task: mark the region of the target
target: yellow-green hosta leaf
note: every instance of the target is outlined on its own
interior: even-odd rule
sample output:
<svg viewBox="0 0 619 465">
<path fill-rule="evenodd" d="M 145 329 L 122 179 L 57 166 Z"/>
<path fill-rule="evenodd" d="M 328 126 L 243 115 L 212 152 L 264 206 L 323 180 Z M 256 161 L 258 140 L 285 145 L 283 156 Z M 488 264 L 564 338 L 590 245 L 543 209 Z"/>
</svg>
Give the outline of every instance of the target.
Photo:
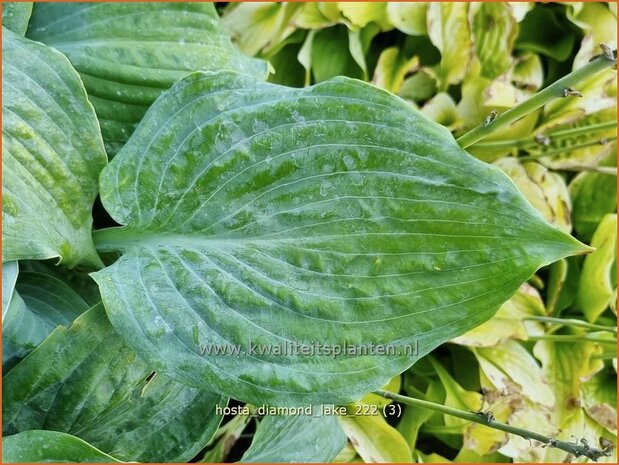
<svg viewBox="0 0 619 465">
<path fill-rule="evenodd" d="M 472 17 L 471 31 L 475 52 L 481 64 L 481 76 L 486 78 L 493 79 L 504 73 L 511 67 L 513 60 L 511 54 L 517 31 L 517 24 L 511 12 L 504 3 L 495 2 L 473 3 L 470 13 Z"/>
<path fill-rule="evenodd" d="M 26 36 L 55 48 L 65 54 L 80 74 L 98 117 L 108 153 L 113 156 L 127 140 L 146 111 L 159 95 L 179 79 L 196 70 L 232 70 L 266 77 L 266 63 L 245 57 L 231 43 L 221 24 L 213 4 L 197 2 L 163 3 L 115 3 L 111 2 L 91 3 L 37 3 L 34 8 Z"/>
<path fill-rule="evenodd" d="M 307 462 L 312 463 L 323 462 L 331 462 L 344 447 L 346 443 L 346 436 L 340 425 L 336 416 L 321 416 L 293 415 L 285 416 L 267 415 L 259 423 L 250 447 L 244 454 L 240 461 L 242 463 L 288 463 Z"/>
<path fill-rule="evenodd" d="M 552 224 L 567 232 L 571 231 L 571 200 L 564 180 L 559 174 L 551 172 L 541 164 L 534 162 L 521 163 L 515 158 L 509 157 L 498 160 L 493 163 L 503 170 L 516 184 L 523 194 L 540 213 Z"/>
<path fill-rule="evenodd" d="M 400 90 L 405 77 L 410 73 L 419 67 L 419 59 L 416 55 L 411 58 L 405 58 L 403 51 L 399 48 L 394 46 L 386 48 L 382 51 L 378 59 L 378 62 L 375 68 L 372 83 L 376 86 L 397 94 Z"/>
<path fill-rule="evenodd" d="M 77 317 L 89 308 L 88 304 L 72 289 L 65 283 L 51 276 L 39 273 L 27 272 L 20 272 L 6 315 L 3 319 L 2 338 L 3 372 L 7 368 L 12 366 L 34 349 L 59 325 L 68 325 Z"/>
<path fill-rule="evenodd" d="M 464 389 L 440 363 L 431 359 L 432 364 L 441 382 L 446 394 L 444 405 L 451 407 L 468 411 L 480 411 L 483 407 L 482 396 L 480 393 Z M 451 426 L 455 427 L 464 426 L 470 422 L 466 420 L 447 415 L 443 415 L 446 426 Z"/>
<path fill-rule="evenodd" d="M 386 9 L 387 4 L 383 2 L 338 2 L 337 7 L 341 12 L 344 17 L 348 19 L 355 28 L 361 28 L 366 27 L 369 23 L 374 22 L 384 27 L 388 26 L 388 21 Z"/>
<path fill-rule="evenodd" d="M 472 49 L 470 26 L 468 20 L 469 4 L 461 2 L 429 2 L 427 17 L 428 34 L 432 42 L 439 50 L 441 54 L 441 60 L 438 70 L 441 80 L 440 90 L 446 90 L 449 85 L 460 83 L 466 75 Z"/>
<path fill-rule="evenodd" d="M 535 403 L 523 397 L 520 402 L 515 402 L 516 406 L 515 411 L 511 413 L 507 421 L 510 425 L 538 432 L 549 437 L 555 437 L 558 431 L 558 427 L 553 424 L 551 413 L 553 409 L 548 408 Z M 509 441 L 500 448 L 499 452 L 505 456 L 512 458 L 516 461 L 524 461 L 534 463 L 542 462 L 547 449 L 543 447 L 540 443 L 532 443 L 529 440 L 516 435 L 509 435 Z"/>
<path fill-rule="evenodd" d="M 462 335 L 455 338 L 450 342 L 462 345 L 474 347 L 492 347 L 512 339 L 526 340 L 529 334 L 533 335 L 543 333 L 543 325 L 530 321 L 522 321 L 528 316 L 545 316 L 543 301 L 537 290 L 525 283 L 521 286 L 516 294 L 501 306 L 495 315 L 487 321 Z"/>
<path fill-rule="evenodd" d="M 583 405 L 588 416 L 602 426 L 607 430 L 615 435 L 617 434 L 617 378 L 616 374 L 611 367 L 605 367 L 604 370 L 597 374 L 582 385 L 581 389 L 583 396 Z"/>
<path fill-rule="evenodd" d="M 364 397 L 361 401 L 362 404 L 371 405 L 376 405 L 381 408 L 392 403 L 393 401 L 382 396 L 375 394 L 371 393 Z M 392 378 L 386 385 L 381 388 L 382 390 L 399 393 L 402 385 L 401 375 L 397 375 Z"/>
<path fill-rule="evenodd" d="M 411 450 L 403 437 L 396 429 L 389 425 L 383 417 L 379 415 L 376 416 L 355 415 L 351 416 L 343 416 L 338 418 L 346 435 L 357 452 L 364 462 L 369 462 L 408 463 L 412 462 Z"/>
<path fill-rule="evenodd" d="M 102 305 L 97 305 L 78 317 L 70 327 L 57 327 L 43 343 L 3 377 L 3 430 L 7 435 L 35 429 L 46 429 L 73 434 L 119 459 L 131 461 L 158 462 L 178 462 L 190 460 L 205 446 L 219 425 L 222 415 L 215 413 L 215 406 L 225 407 L 227 400 L 204 389 L 191 388 L 167 379 L 162 374 L 153 374 L 149 366 L 120 340 L 107 320 Z"/>
<path fill-rule="evenodd" d="M 582 41 L 581 46 L 574 60 L 574 68 L 578 68 L 585 65 L 593 55 L 600 53 L 599 44 L 605 43 L 612 49 L 617 47 L 617 30 L 616 26 L 617 20 L 615 16 L 604 3 L 583 3 L 580 9 L 567 8 L 567 16 L 585 32 L 585 36 Z"/>
<path fill-rule="evenodd" d="M 581 310 L 589 321 L 594 322 L 608 307 L 617 287 L 616 278 L 617 221 L 617 214 L 609 214 L 601 221 L 591 241 L 591 246 L 597 249 L 585 259 L 582 269 L 576 302 L 576 306 Z"/>
<path fill-rule="evenodd" d="M 2 2 L 2 25 L 8 29 L 22 36 L 26 33 L 33 6 L 33 2 Z"/>
<path fill-rule="evenodd" d="M 559 116 L 556 120 L 552 120 L 537 127 L 535 131 L 538 134 L 546 134 L 550 139 L 550 144 L 546 147 L 542 147 L 529 149 L 529 154 L 541 156 L 539 161 L 551 169 L 559 170 L 564 169 L 571 170 L 583 167 L 591 167 L 616 165 L 616 141 L 608 142 L 606 138 L 616 137 L 617 133 L 616 123 L 617 111 L 615 107 L 609 108 L 584 116 L 579 112 L 567 117 L 567 124 L 563 117 Z M 554 138 L 553 134 L 557 132 L 566 133 L 571 130 L 582 131 L 574 136 Z M 542 156 L 544 149 L 553 151 L 553 156 Z M 583 133 L 584 128 L 588 129 Z"/>
<path fill-rule="evenodd" d="M 350 403 L 385 384 L 435 347 L 487 320 L 540 266 L 586 250 L 582 244 L 544 221 L 500 170 L 472 158 L 459 147 L 448 130 L 432 122 L 397 97 L 356 80 L 338 78 L 301 90 L 265 83 L 237 73 L 196 73 L 179 82 L 152 108 L 138 130 L 101 177 L 101 198 L 106 209 L 121 226 L 97 233 L 100 250 L 122 250 L 123 256 L 111 266 L 95 274 L 110 320 L 127 343 L 164 375 L 196 387 L 206 387 L 254 404 Z M 388 354 L 358 347 L 371 343 L 390 350 Z M 329 347 L 329 351 L 306 352 L 315 341 Z"/>
<path fill-rule="evenodd" d="M 502 344 L 492 347 L 474 349 L 474 353 L 484 374 L 492 383 L 496 389 L 509 392 L 515 383 L 517 389 L 527 398 L 537 403 L 547 406 L 554 405 L 555 400 L 552 392 L 542 374 L 540 367 L 530 353 L 519 343 L 515 341 L 506 341 Z"/>
<path fill-rule="evenodd" d="M 456 105 L 452 97 L 448 94 L 444 92 L 439 92 L 421 108 L 421 112 L 432 120 L 452 130 L 456 129 L 462 125 L 462 123 L 458 116 Z"/>
<path fill-rule="evenodd" d="M 527 53 L 516 58 L 510 77 L 513 83 L 519 87 L 523 87 L 531 91 L 537 91 L 543 84 L 544 75 L 543 66 L 540 58 L 537 54 Z"/>
<path fill-rule="evenodd" d="M 428 2 L 387 2 L 387 13 L 390 23 L 397 29 L 409 35 L 427 35 L 427 21 L 426 19 L 428 6 Z"/>
<path fill-rule="evenodd" d="M 244 53 L 253 56 L 259 53 L 267 54 L 281 43 L 287 37 L 294 32 L 294 28 L 290 24 L 291 17 L 297 12 L 301 5 L 293 3 L 278 3 L 256 2 L 254 3 L 235 3 L 227 10 L 222 18 L 223 25 L 231 36 L 232 40 Z"/>
<path fill-rule="evenodd" d="M 577 175 L 569 184 L 569 192 L 573 203 L 572 216 L 574 227 L 579 237 L 586 241 L 590 241 L 597 227 L 605 215 L 615 212 L 617 208 L 617 181 L 615 177 L 599 173 L 585 172 Z"/>
<path fill-rule="evenodd" d="M 9 436 L 3 436 L 2 443 L 2 463 L 36 463 L 40 462 L 65 463 L 123 463 L 115 458 L 101 451 L 79 438 L 62 432 L 38 430 L 32 430 Z"/>
<path fill-rule="evenodd" d="M 2 115 L 2 225 L 2 261 L 24 259 L 45 259 L 59 257 L 61 262 L 72 267 L 79 263 L 97 267 L 101 263 L 93 247 L 91 235 L 92 221 L 91 212 L 97 192 L 97 181 L 100 171 L 107 162 L 96 117 L 79 77 L 66 58 L 59 52 L 3 29 L 2 39 L 3 81 Z"/>
<path fill-rule="evenodd" d="M 582 407 L 583 400 L 581 389 L 584 382 L 602 369 L 604 365 L 603 361 L 596 357 L 603 353 L 599 343 L 584 340 L 568 342 L 560 341 L 543 340 L 537 342 L 534 348 L 534 354 L 542 364 L 542 372 L 555 396 L 556 402 L 551 414 L 551 423 L 560 431 L 552 437 L 569 441 L 572 434 L 581 437 L 586 437 L 590 444 L 596 444 L 597 438 L 589 435 L 584 427 L 585 416 Z M 557 462 L 564 460 L 567 454 L 561 450 L 547 449 L 543 460 Z M 576 338 L 585 334 L 580 331 L 574 331 L 570 334 Z"/>
</svg>

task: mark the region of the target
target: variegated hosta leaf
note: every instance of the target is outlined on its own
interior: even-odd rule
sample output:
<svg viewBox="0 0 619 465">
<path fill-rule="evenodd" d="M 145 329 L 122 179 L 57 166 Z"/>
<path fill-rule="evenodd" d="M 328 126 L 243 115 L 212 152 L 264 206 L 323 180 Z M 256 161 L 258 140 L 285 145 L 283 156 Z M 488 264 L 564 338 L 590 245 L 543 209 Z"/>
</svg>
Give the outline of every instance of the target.
<svg viewBox="0 0 619 465">
<path fill-rule="evenodd" d="M 455 338 L 451 342 L 462 345 L 473 347 L 490 347 L 502 344 L 511 339 L 527 340 L 529 334 L 536 335 L 543 333 L 543 326 L 539 323 L 531 321 L 524 321 L 525 317 L 536 316 L 545 316 L 543 301 L 536 289 L 525 283 L 511 299 L 504 303 L 492 318 L 462 335 Z"/>
<path fill-rule="evenodd" d="M 496 389 L 509 392 L 515 389 L 521 392 L 527 398 L 544 406 L 553 406 L 555 401 L 554 396 L 542 374 L 541 369 L 531 354 L 519 343 L 515 341 L 506 341 L 505 343 L 492 347 L 474 349 L 474 353 L 484 374 Z"/>
<path fill-rule="evenodd" d="M 358 455 L 367 463 L 412 463 L 411 451 L 403 436 L 380 415 L 351 415 L 339 417 L 340 423 L 346 435 L 355 449 Z"/>
<path fill-rule="evenodd" d="M 407 34 L 414 35 L 427 35 L 427 23 L 426 19 L 428 6 L 427 2 L 387 2 L 387 15 L 390 22 L 395 28 Z"/>
<path fill-rule="evenodd" d="M 543 166 L 534 162 L 520 163 L 516 158 L 510 157 L 497 160 L 494 164 L 503 170 L 516 184 L 523 194 L 540 213 L 552 224 L 567 232 L 571 231 L 571 200 L 564 180 L 559 174 L 551 172 Z"/>
<path fill-rule="evenodd" d="M 223 29 L 213 4 L 197 2 L 163 3 L 115 3 L 111 2 L 91 3 L 61 3 L 36 3 L 29 25 L 28 37 L 54 47 L 65 54 L 80 74 L 98 117 L 108 153 L 113 156 L 127 140 L 147 109 L 161 93 L 179 79 L 196 70 L 216 70 L 227 69 L 266 77 L 266 63 L 244 57 L 232 44 Z"/>
<path fill-rule="evenodd" d="M 308 463 L 331 462 L 344 447 L 346 443 L 346 437 L 340 425 L 336 416 L 318 416 L 296 415 L 281 416 L 267 415 L 259 423 L 250 447 L 241 458 L 240 463 L 292 463 L 303 462 Z"/>
<path fill-rule="evenodd" d="M 205 446 L 217 428 L 222 416 L 215 413 L 215 405 L 225 406 L 226 399 L 205 390 L 188 387 L 170 380 L 159 374 L 149 377 L 152 369 L 122 343 L 107 320 L 102 305 L 97 305 L 83 314 L 69 328 L 59 327 L 35 350 L 8 373 L 3 380 L 3 430 L 6 435 L 34 429 L 46 429 L 73 434 L 119 459 L 131 461 L 156 462 L 178 462 L 190 460 Z"/>
<path fill-rule="evenodd" d="M 72 435 L 54 431 L 32 430 L 9 436 L 3 436 L 2 443 L 2 463 L 36 463 L 40 462 L 63 463 L 122 463 L 113 457 L 101 451 L 84 441 Z"/>
<path fill-rule="evenodd" d="M 578 174 L 569 185 L 569 191 L 573 205 L 573 210 L 572 214 L 574 225 L 574 229 L 583 240 L 589 241 L 603 217 L 610 213 L 615 212 L 617 207 L 617 181 L 616 177 L 606 174 L 587 172 Z"/>
<path fill-rule="evenodd" d="M 446 90 L 450 84 L 456 84 L 462 81 L 465 76 L 470 59 L 472 46 L 470 26 L 468 20 L 469 4 L 461 2 L 430 2 L 427 16 L 428 34 L 432 42 L 441 52 L 441 60 L 438 70 L 441 81 L 440 90 Z"/>
<path fill-rule="evenodd" d="M 121 227 L 98 232 L 100 250 L 123 250 L 123 256 L 113 265 L 92 275 L 99 284 L 109 318 L 126 342 L 164 374 L 196 387 L 205 386 L 255 404 L 348 403 L 383 385 L 436 346 L 486 321 L 538 267 L 570 254 L 583 253 L 584 245 L 545 222 L 501 171 L 466 155 L 446 129 L 426 119 L 402 100 L 359 81 L 339 78 L 302 90 L 264 83 L 236 73 L 196 73 L 177 83 L 154 107 L 101 179 L 102 202 Z M 356 351 L 356 345 L 388 345 L 393 355 Z M 318 340 L 333 351 L 307 351 Z"/>
<path fill-rule="evenodd" d="M 101 263 L 93 247 L 91 235 L 92 220 L 91 211 L 97 192 L 97 181 L 100 171 L 107 161 L 96 117 L 79 77 L 66 58 L 55 50 L 21 37 L 3 28 L 2 41 L 3 70 L 2 75 L 3 109 L 2 134 L 2 210 L 3 226 L 2 261 L 25 259 L 45 259 L 57 257 L 69 267 L 81 263 L 97 266 Z"/>
<path fill-rule="evenodd" d="M 481 75 L 486 78 L 493 79 L 507 71 L 512 64 L 513 60 L 511 54 L 517 31 L 517 24 L 509 9 L 505 4 L 496 2 L 475 3 L 471 7 L 472 23 L 471 30 L 475 52 L 481 63 Z"/>
<path fill-rule="evenodd" d="M 592 238 L 591 246 L 596 248 L 595 252 L 586 258 L 583 264 L 576 300 L 576 305 L 584 314 L 589 321 L 594 322 L 608 307 L 616 291 L 617 227 L 617 214 L 609 214 L 601 221 Z"/>
<path fill-rule="evenodd" d="M 2 341 L 3 371 L 12 366 L 20 359 L 24 357 L 35 348 L 59 325 L 68 325 L 77 317 L 89 308 L 88 304 L 72 289 L 65 283 L 51 276 L 39 273 L 21 272 L 17 281 L 6 316 L 3 320 Z"/>
</svg>

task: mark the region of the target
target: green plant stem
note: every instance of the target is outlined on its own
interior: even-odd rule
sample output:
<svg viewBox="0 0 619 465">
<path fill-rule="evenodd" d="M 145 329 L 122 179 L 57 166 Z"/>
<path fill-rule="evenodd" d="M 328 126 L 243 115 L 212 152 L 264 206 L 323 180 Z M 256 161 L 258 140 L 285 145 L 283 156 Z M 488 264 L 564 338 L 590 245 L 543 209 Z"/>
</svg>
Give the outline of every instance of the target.
<svg viewBox="0 0 619 465">
<path fill-rule="evenodd" d="M 602 145 L 599 139 L 597 140 L 591 141 L 569 147 L 560 148 L 541 152 L 539 154 L 520 157 L 517 158 L 522 161 L 538 159 L 558 155 L 571 151 L 594 146 L 598 146 Z M 609 142 L 617 139 L 617 136 L 611 136 L 604 138 L 607 142 Z"/>
<path fill-rule="evenodd" d="M 563 77 L 536 94 L 528 100 L 517 105 L 500 115 L 494 120 L 488 124 L 483 123 L 474 128 L 457 139 L 458 144 L 464 149 L 484 138 L 499 129 L 511 124 L 530 113 L 544 106 L 550 102 L 558 98 L 579 98 L 574 96 L 564 97 L 564 90 L 567 88 L 576 87 L 579 82 L 603 70 L 616 64 L 616 60 L 611 60 L 603 54 L 602 55 L 580 68 Z"/>
<path fill-rule="evenodd" d="M 617 345 L 617 339 L 612 340 L 610 339 L 597 338 L 585 336 L 559 335 L 544 335 L 542 336 L 530 336 L 526 339 L 529 341 L 538 341 L 545 340 L 559 342 L 571 342 L 575 343 L 582 342 L 593 342 L 602 344 L 606 344 Z"/>
<path fill-rule="evenodd" d="M 571 326 L 578 326 L 595 330 L 607 331 L 617 333 L 617 328 L 613 327 L 595 324 L 580 320 L 576 319 L 567 319 L 550 317 L 536 316 L 524 317 L 523 319 L 526 320 L 536 321 L 548 323 L 553 323 Z"/>
<path fill-rule="evenodd" d="M 617 120 L 588 125 L 547 133 L 541 133 L 550 138 L 551 143 L 584 135 L 589 135 L 612 129 L 617 127 Z M 486 149 L 525 149 L 531 147 L 539 147 L 540 143 L 535 140 L 535 136 L 528 136 L 523 138 L 495 141 L 481 142 L 473 144 L 475 148 Z"/>
<path fill-rule="evenodd" d="M 558 440 L 533 431 L 499 422 L 483 412 L 472 412 L 454 408 L 443 405 L 382 390 L 378 390 L 373 392 L 381 396 L 401 403 L 407 405 L 427 409 L 459 418 L 522 437 L 526 439 L 538 441 L 549 447 L 557 448 L 574 455 L 576 457 L 585 456 L 594 461 L 603 456 L 610 456 L 613 451 L 596 449 L 583 442 L 577 443 Z"/>
</svg>

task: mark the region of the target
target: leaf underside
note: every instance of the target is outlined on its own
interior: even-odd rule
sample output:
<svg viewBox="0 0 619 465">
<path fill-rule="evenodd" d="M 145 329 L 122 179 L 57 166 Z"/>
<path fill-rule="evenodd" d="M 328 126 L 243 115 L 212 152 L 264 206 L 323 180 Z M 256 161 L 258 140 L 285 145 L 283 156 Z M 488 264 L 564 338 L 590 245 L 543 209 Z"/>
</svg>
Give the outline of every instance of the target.
<svg viewBox="0 0 619 465">
<path fill-rule="evenodd" d="M 352 79 L 338 78 L 301 90 L 263 83 L 242 74 L 225 73 L 196 73 L 180 81 L 152 107 L 130 141 L 102 174 L 100 185 L 103 204 L 117 222 L 127 226 L 98 233 L 97 246 L 125 252 L 115 264 L 95 274 L 111 322 L 130 346 L 170 377 L 197 387 L 207 384 L 219 392 L 256 404 L 348 403 L 381 386 L 438 345 L 486 321 L 537 268 L 566 255 L 582 252 L 582 244 L 546 223 L 522 197 L 512 182 L 496 168 L 477 161 L 458 147 L 448 130 L 430 121 L 393 95 Z M 393 345 L 392 355 L 360 354 L 307 353 L 315 342 L 340 347 L 373 344 Z M 208 344 L 239 345 L 240 355 L 203 354 Z M 301 344 L 306 353 L 282 354 L 286 346 Z M 250 353 L 254 343 L 271 353 Z"/>
<path fill-rule="evenodd" d="M 231 70 L 266 76 L 266 63 L 243 56 L 233 45 L 222 27 L 213 4 L 196 2 L 164 3 L 113 3 L 109 2 L 91 3 L 61 3 L 35 4 L 27 36 L 59 50 L 67 56 L 81 77 L 98 116 L 107 152 L 111 157 L 122 147 L 147 109 L 161 93 L 179 79 L 196 70 Z"/>
</svg>

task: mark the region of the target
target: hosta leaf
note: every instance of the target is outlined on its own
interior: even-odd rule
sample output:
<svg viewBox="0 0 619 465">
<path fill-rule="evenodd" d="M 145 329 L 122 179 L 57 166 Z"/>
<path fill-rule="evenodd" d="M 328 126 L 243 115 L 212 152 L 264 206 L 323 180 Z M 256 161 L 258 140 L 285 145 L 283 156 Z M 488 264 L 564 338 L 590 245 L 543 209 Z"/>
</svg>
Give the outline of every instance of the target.
<svg viewBox="0 0 619 465">
<path fill-rule="evenodd" d="M 516 22 L 510 11 L 503 3 L 493 2 L 473 4 L 471 13 L 472 17 L 472 33 L 475 52 L 481 63 L 481 76 L 491 79 L 498 77 L 509 69 L 513 60 L 511 54 L 517 31 Z"/>
<path fill-rule="evenodd" d="M 8 373 L 3 380 L 3 430 L 9 434 L 34 429 L 48 429 L 74 434 L 117 458 L 132 461 L 159 462 L 177 462 L 190 460 L 204 447 L 217 428 L 222 416 L 214 413 L 215 405 L 225 406 L 225 399 L 208 391 L 185 386 L 172 381 L 159 374 L 152 376 L 150 367 L 120 340 L 107 320 L 100 304 L 92 308 L 77 319 L 69 329 L 59 327 L 35 350 Z"/>
<path fill-rule="evenodd" d="M 351 416 L 344 416 L 339 418 L 343 429 L 355 449 L 364 462 L 369 463 L 412 463 L 411 451 L 406 441 L 396 429 L 387 423 L 385 419 L 379 415 L 376 416 L 355 415 Z"/>
<path fill-rule="evenodd" d="M 53 49 L 20 37 L 5 28 L 2 35 L 3 80 L 2 186 L 3 236 L 2 247 L 3 261 L 22 259 L 44 259 L 57 257 L 70 267 L 80 263 L 98 266 L 100 262 L 92 244 L 91 231 L 92 222 L 91 211 L 97 192 L 97 179 L 106 159 L 96 118 L 78 75 L 64 56 Z"/>
<path fill-rule="evenodd" d="M 41 462 L 64 463 L 120 463 L 120 461 L 108 455 L 82 440 L 72 435 L 54 431 L 32 430 L 9 436 L 4 436 L 2 440 L 2 463 L 34 463 Z"/>
<path fill-rule="evenodd" d="M 456 84 L 462 81 L 466 73 L 471 54 L 471 35 L 468 17 L 469 4 L 454 2 L 431 2 L 428 7 L 427 21 L 428 27 L 428 34 L 432 42 L 441 52 L 441 60 L 439 68 L 439 74 L 441 78 L 441 90 L 446 90 L 450 84 Z"/>
<path fill-rule="evenodd" d="M 346 437 L 340 425 L 336 416 L 315 416 L 297 415 L 283 416 L 267 415 L 260 421 L 250 447 L 241 458 L 240 463 L 294 463 L 303 462 L 307 463 L 326 462 L 331 462 L 344 447 L 346 443 Z"/>
<path fill-rule="evenodd" d="M 338 2 L 337 7 L 341 12 L 343 16 L 349 20 L 354 27 L 358 28 L 362 28 L 366 26 L 371 22 L 375 22 L 386 27 L 388 24 L 388 19 L 386 9 L 386 3 L 382 2 Z"/>
<path fill-rule="evenodd" d="M 508 393 L 515 383 L 518 390 L 529 399 L 543 405 L 552 406 L 555 400 L 552 392 L 542 374 L 539 366 L 533 357 L 522 345 L 515 341 L 506 341 L 505 343 L 492 347 L 473 349 L 484 375 L 491 381 L 495 388 Z"/>
<path fill-rule="evenodd" d="M 124 250 L 124 255 L 113 265 L 92 275 L 99 284 L 109 318 L 126 341 L 158 370 L 195 387 L 205 386 L 255 404 L 348 403 L 381 386 L 435 347 L 488 319 L 539 266 L 585 250 L 576 240 L 548 224 L 526 202 L 509 179 L 497 169 L 466 155 L 446 129 L 431 122 L 402 100 L 359 81 L 339 78 L 305 89 L 284 88 L 232 73 L 196 73 L 181 81 L 155 104 L 134 136 L 101 177 L 102 203 L 122 227 L 98 232 L 100 250 Z M 306 349 L 282 353 L 291 343 L 306 347 L 316 341 L 348 352 L 337 358 L 327 352 L 308 354 Z M 395 355 L 352 354 L 351 346 L 368 343 L 391 345 Z M 236 356 L 212 350 L 237 351 Z"/>
<path fill-rule="evenodd" d="M 2 25 L 5 27 L 22 36 L 25 34 L 28 26 L 28 22 L 33 8 L 33 2 L 2 2 Z"/>
<path fill-rule="evenodd" d="M 68 325 L 77 317 L 89 308 L 88 304 L 72 289 L 65 283 L 49 275 L 29 272 L 21 272 L 15 288 L 7 314 L 3 321 L 2 342 L 3 368 L 7 368 L 25 356 L 36 347 L 59 325 Z"/>
<path fill-rule="evenodd" d="M 397 94 L 400 91 L 406 75 L 419 68 L 419 58 L 416 56 L 409 58 L 405 56 L 403 51 L 397 47 L 388 47 L 381 52 L 373 75 L 372 83 L 377 86 Z"/>
<path fill-rule="evenodd" d="M 3 322 L 9 306 L 11 301 L 19 271 L 18 261 L 14 261 L 12 262 L 7 262 L 2 264 L 2 320 Z"/>
<path fill-rule="evenodd" d="M 48 275 L 61 281 L 66 284 L 76 292 L 82 299 L 88 303 L 88 307 L 93 306 L 102 301 L 97 284 L 89 275 L 89 271 L 82 269 L 69 269 L 61 265 L 54 265 L 53 261 L 45 261 L 25 260 L 19 262 L 20 270 L 25 271 Z"/>
<path fill-rule="evenodd" d="M 617 407 L 617 403 L 616 374 L 611 367 L 606 367 L 599 373 L 582 385 L 581 389 L 583 396 L 583 403 L 586 413 L 593 419 L 609 431 L 616 435 L 617 433 L 617 417 L 616 413 Z"/>
<path fill-rule="evenodd" d="M 407 34 L 414 35 L 427 35 L 427 25 L 426 18 L 428 5 L 427 2 L 387 2 L 387 12 L 388 18 L 395 28 Z"/>
<path fill-rule="evenodd" d="M 598 173 L 585 172 L 579 174 L 573 179 L 569 185 L 569 191 L 573 204 L 573 215 L 574 228 L 581 238 L 587 241 L 591 239 L 596 228 L 605 215 L 615 212 L 617 207 L 617 182 L 616 177 Z"/>
<path fill-rule="evenodd" d="M 548 56 L 558 61 L 563 61 L 568 58 L 574 44 L 575 36 L 573 29 L 569 27 L 569 22 L 565 21 L 565 16 L 561 12 L 559 8 L 548 7 L 540 5 L 535 5 L 537 6 L 527 13 L 520 25 L 520 31 L 514 47 L 520 50 L 530 51 Z"/>
<path fill-rule="evenodd" d="M 80 74 L 97 113 L 108 153 L 113 156 L 129 137 L 149 106 L 164 91 L 179 79 L 196 70 L 213 70 L 228 69 L 266 77 L 266 63 L 245 57 L 232 45 L 220 22 L 213 4 L 196 2 L 164 3 L 72 3 L 36 3 L 29 26 L 28 37 L 54 47 L 65 54 Z"/>
<path fill-rule="evenodd" d="M 543 329 L 539 328 L 539 323 L 523 321 L 528 316 L 545 316 L 544 305 L 538 292 L 525 282 L 511 299 L 504 303 L 492 318 L 462 335 L 455 338 L 451 342 L 462 345 L 476 347 L 492 347 L 512 339 L 527 340 L 528 334 L 543 333 Z"/>
<path fill-rule="evenodd" d="M 576 306 L 581 309 L 588 320 L 593 322 L 608 308 L 617 286 L 616 278 L 617 234 L 617 214 L 609 214 L 601 221 L 592 238 L 591 245 L 596 248 L 595 252 L 585 259 L 582 269 L 576 302 Z"/>
<path fill-rule="evenodd" d="M 564 180 L 559 174 L 551 172 L 544 166 L 534 162 L 521 163 L 513 157 L 499 159 L 494 164 L 503 170 L 516 184 L 529 201 L 549 222 L 567 232 L 571 231 L 571 200 Z"/>
<path fill-rule="evenodd" d="M 290 26 L 291 18 L 303 5 L 293 3 L 258 2 L 254 3 L 237 3 L 231 4 L 231 8 L 226 12 L 222 19 L 225 28 L 242 51 L 252 56 L 261 52 L 267 54 L 283 40 L 293 32 L 294 28 Z"/>
<path fill-rule="evenodd" d="M 221 463 L 225 462 L 227 456 L 253 417 L 249 415 L 242 414 L 238 414 L 224 425 L 219 428 L 213 436 L 209 445 L 209 449 L 199 461 L 202 463 Z"/>
</svg>

